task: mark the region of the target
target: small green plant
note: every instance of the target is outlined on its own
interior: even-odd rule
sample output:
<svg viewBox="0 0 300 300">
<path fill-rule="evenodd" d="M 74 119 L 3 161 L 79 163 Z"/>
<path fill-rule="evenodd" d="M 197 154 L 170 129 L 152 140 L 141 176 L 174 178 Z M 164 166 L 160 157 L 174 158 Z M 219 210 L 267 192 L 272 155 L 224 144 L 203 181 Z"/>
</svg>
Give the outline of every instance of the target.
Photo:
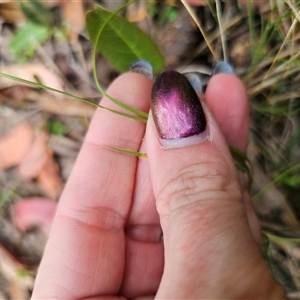
<svg viewBox="0 0 300 300">
<path fill-rule="evenodd" d="M 25 2 L 20 2 L 19 6 L 25 16 L 26 16 L 27 20 L 25 25 L 19 29 L 17 31 L 12 40 L 10 44 L 10 49 L 11 51 L 19 61 L 26 61 L 31 58 L 32 58 L 38 45 L 41 44 L 49 39 L 52 33 L 53 29 L 51 28 L 51 24 L 52 16 L 49 10 L 45 8 L 42 2 L 38 1 L 27 1 Z"/>
<path fill-rule="evenodd" d="M 118 72 L 124 72 L 128 70 L 132 63 L 138 60 L 143 59 L 151 63 L 155 74 L 162 71 L 164 67 L 164 59 L 159 49 L 152 39 L 136 26 L 132 24 L 125 19 L 117 15 L 118 10 L 115 12 L 111 12 L 97 5 L 94 10 L 88 13 L 86 17 L 86 27 L 90 37 L 90 39 L 96 50 L 99 50 L 102 54 L 114 67 Z"/>
<path fill-rule="evenodd" d="M 47 125 L 47 130 L 52 134 L 56 135 L 60 135 L 60 136 L 64 135 L 68 132 L 68 128 L 61 122 L 57 120 L 48 120 Z"/>
<path fill-rule="evenodd" d="M 125 116 L 133 118 L 146 123 L 148 114 L 127 105 L 107 94 L 100 84 L 96 72 L 96 53 L 98 49 L 102 54 L 118 71 L 123 72 L 127 70 L 133 62 L 141 59 L 149 61 L 152 65 L 155 73 L 162 72 L 164 65 L 164 59 L 156 44 L 143 32 L 137 27 L 129 22 L 125 19 L 117 15 L 118 12 L 133 2 L 131 1 L 122 6 L 115 12 L 111 12 L 97 5 L 94 10 L 88 13 L 86 17 L 86 27 L 94 47 L 93 61 L 94 65 L 94 78 L 99 90 L 102 94 L 121 107 L 125 108 L 131 113 L 136 114 L 136 116 L 123 114 Z M 251 186 L 252 178 L 252 174 L 250 162 L 245 154 L 231 147 L 231 152 L 234 158 L 237 162 L 237 168 L 247 174 L 249 179 L 249 186 Z M 146 157 L 146 154 L 132 151 L 129 149 L 122 149 L 111 147 L 111 149 L 121 151 L 127 154 L 135 155 L 141 157 Z M 38 83 L 33 85 L 43 88 L 50 89 Z M 28 80 L 26 83 L 29 84 Z"/>
<path fill-rule="evenodd" d="M 163 5 L 163 7 L 160 7 L 158 3 L 152 2 L 149 3 L 148 11 L 149 15 L 153 18 L 157 18 L 157 24 L 160 28 L 166 24 L 166 23 L 174 21 L 178 17 L 179 13 L 177 7 L 173 5 Z"/>
<path fill-rule="evenodd" d="M 41 44 L 47 40 L 50 36 L 50 32 L 48 26 L 41 25 L 30 21 L 16 33 L 10 44 L 10 50 L 20 62 L 26 61 L 34 56 L 37 45 Z"/>
<path fill-rule="evenodd" d="M 254 182 L 251 192 L 253 202 L 256 207 L 271 189 L 282 192 L 296 217 L 300 220 L 299 187 L 300 180 L 299 147 L 300 129 L 299 131 L 300 97 L 299 83 L 300 77 L 300 48 L 299 19 L 300 2 L 287 0 L 261 1 L 233 1 L 207 0 L 200 19 L 196 13 L 195 9 L 188 5 L 186 1 L 182 2 L 199 28 L 202 40 L 197 48 L 197 59 L 205 57 L 205 61 L 213 62 L 221 60 L 230 61 L 235 64 L 237 73 L 245 84 L 250 98 L 251 116 L 251 160 L 255 167 L 253 172 L 249 160 L 246 155 L 233 148 L 230 149 L 239 170 L 245 172 L 249 178 L 249 183 Z M 165 66 L 164 58 L 154 41 L 134 25 L 118 15 L 121 10 L 135 1 L 128 1 L 113 13 L 97 5 L 86 17 L 86 27 L 94 48 L 93 55 L 93 75 L 99 91 L 106 97 L 121 107 L 127 109 L 126 113 L 109 109 L 80 97 L 45 86 L 37 82 L 31 82 L 2 73 L 0 76 L 39 88 L 54 91 L 103 109 L 143 122 L 147 122 L 148 113 L 128 106 L 107 94 L 99 82 L 96 70 L 96 55 L 99 51 L 118 72 L 125 72 L 134 61 L 142 59 L 147 60 L 153 65 L 155 73 L 161 72 Z M 270 225 L 264 224 L 263 235 L 269 244 L 299 244 L 299 234 L 287 227 L 283 233 L 281 220 L 274 230 L 271 225 L 279 220 L 273 218 Z M 149 13 L 164 23 L 176 18 L 177 9 L 173 7 L 163 6 L 163 10 L 157 10 L 155 3 L 149 0 Z M 124 149 L 117 148 L 112 145 L 104 145 L 113 150 L 144 158 L 147 154 Z M 254 179 L 259 168 L 266 178 L 266 184 Z M 243 48 L 240 52 L 234 50 L 238 46 Z M 30 48 L 29 55 L 33 55 Z M 24 46 L 20 39 L 19 44 Z"/>
<path fill-rule="evenodd" d="M 110 111 L 138 120 L 136 121 L 147 122 L 148 113 L 127 105 L 107 94 L 100 84 L 96 72 L 96 54 L 99 50 L 105 58 L 120 72 L 128 70 L 131 64 L 138 60 L 145 60 L 151 63 L 153 67 L 154 73 L 162 72 L 164 65 L 164 59 L 158 47 L 153 40 L 137 27 L 118 15 L 118 12 L 135 1 L 129 1 L 114 12 L 113 13 L 99 6 L 87 14 L 86 19 L 86 26 L 90 39 L 94 46 L 93 57 L 93 62 L 94 78 L 99 91 L 106 97 L 121 107 L 127 109 L 129 114 L 111 110 Z M 251 164 L 246 155 L 236 149 L 231 147 L 231 152 L 237 163 L 236 165 L 239 170 L 246 173 L 249 179 L 249 187 L 251 186 L 252 178 Z M 43 85 L 39 83 L 35 83 L 0 73 L 0 76 L 11 79 L 37 87 L 61 93 L 79 100 L 93 104 L 90 102 L 81 98 Z M 145 153 L 134 152 L 129 149 L 120 149 L 107 145 L 112 149 L 128 154 L 140 157 L 148 157 Z M 92 104 L 96 107 L 108 109 L 100 105 Z M 49 129 L 53 130 L 53 126 Z"/>
</svg>

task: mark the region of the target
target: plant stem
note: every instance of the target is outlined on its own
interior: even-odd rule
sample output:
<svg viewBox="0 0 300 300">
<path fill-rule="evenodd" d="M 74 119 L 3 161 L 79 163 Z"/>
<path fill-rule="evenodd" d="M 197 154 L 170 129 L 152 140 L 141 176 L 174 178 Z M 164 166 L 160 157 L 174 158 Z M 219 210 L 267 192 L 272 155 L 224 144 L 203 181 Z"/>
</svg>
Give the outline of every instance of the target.
<svg viewBox="0 0 300 300">
<path fill-rule="evenodd" d="M 254 202 L 258 201 L 259 198 L 272 187 L 277 183 L 281 181 L 288 173 L 296 171 L 298 169 L 300 169 L 300 163 L 297 164 L 289 168 L 285 171 L 280 174 L 272 181 L 263 188 L 256 194 L 252 197 L 252 201 Z"/>
<path fill-rule="evenodd" d="M 114 12 L 103 24 L 99 31 L 95 44 L 93 51 L 93 59 L 92 57 L 93 63 L 93 76 L 97 87 L 103 96 L 104 96 L 119 106 L 133 113 L 136 113 L 140 118 L 144 118 L 145 120 L 141 122 L 147 123 L 148 114 L 147 113 L 128 105 L 122 102 L 107 94 L 105 90 L 102 87 L 98 79 L 97 73 L 96 62 L 97 46 L 99 42 L 101 34 L 103 30 L 103 29 L 109 21 L 111 19 L 118 13 L 126 7 L 134 2 L 135 1 L 129 1 L 123 5 Z"/>
</svg>

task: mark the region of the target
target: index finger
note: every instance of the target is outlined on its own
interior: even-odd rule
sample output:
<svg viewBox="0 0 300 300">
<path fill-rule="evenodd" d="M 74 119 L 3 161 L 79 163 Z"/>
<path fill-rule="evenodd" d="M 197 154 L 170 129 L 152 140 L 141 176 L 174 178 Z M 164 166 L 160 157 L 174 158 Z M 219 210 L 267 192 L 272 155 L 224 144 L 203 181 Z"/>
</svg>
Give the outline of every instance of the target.
<svg viewBox="0 0 300 300">
<path fill-rule="evenodd" d="M 75 166 L 62 196 L 49 239 L 36 281 L 33 298 L 40 299 L 74 299 L 96 297 L 103 295 L 116 295 L 121 285 L 125 260 L 125 244 L 124 225 L 130 209 L 135 176 L 137 158 L 109 149 L 105 145 L 138 151 L 145 129 L 145 124 L 117 115 L 105 110 L 98 109 L 96 112 Z M 108 90 L 108 94 L 120 100 L 141 110 L 148 111 L 150 90 L 152 85 L 151 81 L 144 76 L 134 73 L 128 73 L 119 77 Z M 100 104 L 116 110 L 122 110 L 105 97 Z"/>
</svg>

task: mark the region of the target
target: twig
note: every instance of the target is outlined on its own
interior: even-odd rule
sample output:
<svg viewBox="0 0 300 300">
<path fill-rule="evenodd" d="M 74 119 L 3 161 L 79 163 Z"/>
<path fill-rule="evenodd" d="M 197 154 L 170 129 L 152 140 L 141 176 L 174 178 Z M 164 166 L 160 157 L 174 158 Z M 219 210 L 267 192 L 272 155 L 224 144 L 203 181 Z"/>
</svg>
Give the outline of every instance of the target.
<svg viewBox="0 0 300 300">
<path fill-rule="evenodd" d="M 202 24 L 201 23 L 199 19 L 196 15 L 194 11 L 188 3 L 185 2 L 187 1 L 181 0 L 182 3 L 187 10 L 191 17 L 194 21 L 199 29 L 207 45 L 213 56 L 215 60 L 215 61 L 219 61 L 219 59 L 217 55 L 213 49 L 211 42 L 206 35 L 205 31 Z"/>
<path fill-rule="evenodd" d="M 219 25 L 219 29 L 220 33 L 222 47 L 223 53 L 223 58 L 225 62 L 228 62 L 228 55 L 226 43 L 225 38 L 226 40 L 225 35 L 223 25 L 221 18 L 221 5 L 220 0 L 216 0 L 216 5 L 217 17 Z"/>
</svg>

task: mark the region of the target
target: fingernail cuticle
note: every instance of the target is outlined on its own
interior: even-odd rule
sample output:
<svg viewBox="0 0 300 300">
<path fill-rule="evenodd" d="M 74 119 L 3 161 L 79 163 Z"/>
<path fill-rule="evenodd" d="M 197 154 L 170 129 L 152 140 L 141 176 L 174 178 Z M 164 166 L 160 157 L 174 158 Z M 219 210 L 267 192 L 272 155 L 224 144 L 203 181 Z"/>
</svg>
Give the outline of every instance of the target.
<svg viewBox="0 0 300 300">
<path fill-rule="evenodd" d="M 170 147 L 181 147 L 181 141 L 193 137 L 191 140 L 197 140 L 194 143 L 198 142 L 197 136 L 205 131 L 206 127 L 206 118 L 201 104 L 195 91 L 188 80 L 185 76 L 175 71 L 166 71 L 157 77 L 152 88 L 151 103 L 151 108 L 154 121 L 157 129 L 158 135 L 162 142 L 163 146 Z"/>
<path fill-rule="evenodd" d="M 215 66 L 212 71 L 212 76 L 218 74 L 226 73 L 230 74 L 234 74 L 234 70 L 232 66 L 231 64 L 230 66 L 230 64 L 223 61 L 219 62 L 215 65 Z"/>
<path fill-rule="evenodd" d="M 130 72 L 133 72 L 138 73 L 144 75 L 151 80 L 153 80 L 153 70 L 151 64 L 146 61 L 141 60 L 132 64 L 130 68 L 129 69 Z"/>
</svg>

